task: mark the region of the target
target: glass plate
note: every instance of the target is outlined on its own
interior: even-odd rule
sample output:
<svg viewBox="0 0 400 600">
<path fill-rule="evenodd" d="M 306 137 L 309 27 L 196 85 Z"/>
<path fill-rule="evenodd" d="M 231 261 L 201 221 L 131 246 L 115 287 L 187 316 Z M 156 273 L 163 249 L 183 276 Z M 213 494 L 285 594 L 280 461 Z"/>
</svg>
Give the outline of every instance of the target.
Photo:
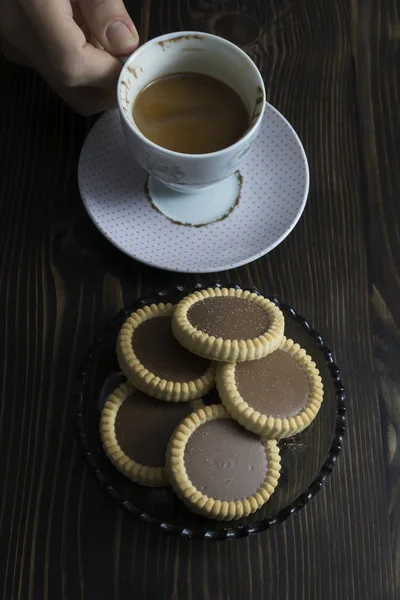
<svg viewBox="0 0 400 600">
<path fill-rule="evenodd" d="M 292 307 L 281 302 L 277 298 L 265 295 L 285 313 L 285 335 L 293 339 L 306 349 L 316 363 L 324 383 L 324 399 L 318 416 L 304 432 L 280 442 L 282 471 L 278 486 L 271 498 L 263 507 L 248 517 L 237 521 L 214 521 L 191 513 L 178 499 L 170 488 L 148 488 L 133 483 L 115 469 L 104 453 L 99 434 L 99 422 L 100 416 L 99 401 L 105 381 L 111 374 L 119 371 L 115 350 L 117 333 L 123 322 L 131 312 L 146 304 L 164 302 L 175 303 L 196 289 L 207 287 L 241 287 L 235 284 L 223 284 L 214 281 L 206 284 L 172 286 L 167 289 L 158 290 L 151 295 L 140 298 L 130 306 L 120 311 L 101 335 L 96 338 L 78 372 L 78 386 L 75 398 L 77 436 L 82 456 L 100 486 L 122 509 L 143 521 L 157 526 L 169 533 L 189 538 L 219 540 L 234 539 L 261 532 L 285 520 L 305 506 L 323 486 L 333 469 L 342 446 L 346 423 L 345 393 L 338 368 L 330 351 L 319 334 Z M 213 393 L 206 400 L 213 402 Z M 255 293 L 262 293 L 253 287 Z"/>
</svg>

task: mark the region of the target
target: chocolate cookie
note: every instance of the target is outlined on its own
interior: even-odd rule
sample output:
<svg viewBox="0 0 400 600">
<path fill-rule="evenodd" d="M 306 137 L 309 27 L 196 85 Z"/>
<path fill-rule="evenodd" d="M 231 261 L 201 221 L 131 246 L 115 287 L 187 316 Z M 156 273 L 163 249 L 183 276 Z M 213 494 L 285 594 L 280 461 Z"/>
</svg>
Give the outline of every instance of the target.
<svg viewBox="0 0 400 600">
<path fill-rule="evenodd" d="M 192 511 L 214 519 L 225 520 L 239 519 L 254 512 L 267 502 L 276 487 L 280 474 L 280 456 L 276 441 L 263 439 L 249 432 L 231 419 L 222 405 L 212 405 L 194 411 L 178 426 L 171 437 L 167 452 L 167 472 L 173 489 L 182 500 Z"/>
<path fill-rule="evenodd" d="M 208 288 L 210 289 L 197 291 L 182 300 L 177 306 L 173 316 L 172 326 L 174 335 L 181 344 L 190 351 L 206 358 L 218 361 L 232 362 L 247 361 L 262 358 L 276 349 L 279 345 L 282 339 L 284 331 L 284 317 L 281 311 L 269 300 L 257 294 L 241 290 L 222 288 Z"/>
<path fill-rule="evenodd" d="M 134 388 L 131 383 L 122 384 L 110 395 L 103 408 L 100 421 L 100 433 L 105 453 L 116 468 L 134 482 L 153 487 L 160 487 L 169 484 L 165 469 L 165 454 L 170 436 L 179 422 L 192 411 L 194 407 L 203 405 L 200 400 L 193 403 L 167 403 L 153 398 Z"/>
<path fill-rule="evenodd" d="M 292 436 L 306 428 L 318 414 L 323 398 L 323 384 L 315 364 L 302 347 L 285 337 L 279 348 L 271 354 L 259 360 L 247 363 L 227 364 L 218 365 L 216 378 L 218 391 L 224 405 L 231 416 L 250 431 L 271 438 L 282 438 Z"/>
<path fill-rule="evenodd" d="M 173 335 L 171 324 L 174 306 L 170 304 L 154 304 L 138 310 L 130 315 L 121 328 L 117 343 L 117 355 L 121 369 L 127 378 L 140 390 L 156 398 L 168 401 L 180 402 L 199 398 L 210 391 L 214 385 L 215 365 L 208 360 L 191 353 L 179 344 Z"/>
</svg>

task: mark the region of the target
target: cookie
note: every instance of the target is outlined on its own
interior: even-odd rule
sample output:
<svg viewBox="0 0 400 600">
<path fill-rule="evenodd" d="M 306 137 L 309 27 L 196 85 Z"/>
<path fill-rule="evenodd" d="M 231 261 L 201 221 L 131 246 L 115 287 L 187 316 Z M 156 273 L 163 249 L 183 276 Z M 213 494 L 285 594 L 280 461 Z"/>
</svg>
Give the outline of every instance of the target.
<svg viewBox="0 0 400 600">
<path fill-rule="evenodd" d="M 177 427 L 169 442 L 166 459 L 167 471 L 173 490 L 192 511 L 214 519 L 223 520 L 239 519 L 253 513 L 267 502 L 277 485 L 280 474 L 280 458 L 277 442 L 273 440 L 264 440 L 243 428 L 230 417 L 222 405 L 212 405 L 194 411 Z"/>
<path fill-rule="evenodd" d="M 183 346 L 192 352 L 209 359 L 228 362 L 247 361 L 262 358 L 275 350 L 279 345 L 282 339 L 284 331 L 284 317 L 282 312 L 269 300 L 257 294 L 241 290 L 222 288 L 208 288 L 210 289 L 197 291 L 184 298 L 177 306 L 173 316 L 172 325 L 174 335 Z"/>
<path fill-rule="evenodd" d="M 202 402 L 198 400 L 193 403 L 167 403 L 153 398 L 136 389 L 129 383 L 123 383 L 108 398 L 101 413 L 100 426 L 100 435 L 105 453 L 116 468 L 133 482 L 152 487 L 161 487 L 169 484 L 165 469 L 165 454 L 170 436 L 179 422 L 196 407 L 201 406 Z"/>
<path fill-rule="evenodd" d="M 318 414 L 323 398 L 323 384 L 315 364 L 305 350 L 289 339 L 284 339 L 279 348 L 273 353 L 259 360 L 247 363 L 223 364 L 218 365 L 216 377 L 218 392 L 225 407 L 231 416 L 250 431 L 260 435 L 278 439 L 292 436 L 306 428 Z"/>
<path fill-rule="evenodd" d="M 152 304 L 136 311 L 130 315 L 121 328 L 117 342 L 117 356 L 121 369 L 129 381 L 146 394 L 166 401 L 183 402 L 199 398 L 210 391 L 215 385 L 215 365 L 210 361 L 189 352 L 179 344 L 173 335 L 171 325 L 174 308 L 173 304 Z"/>
</svg>

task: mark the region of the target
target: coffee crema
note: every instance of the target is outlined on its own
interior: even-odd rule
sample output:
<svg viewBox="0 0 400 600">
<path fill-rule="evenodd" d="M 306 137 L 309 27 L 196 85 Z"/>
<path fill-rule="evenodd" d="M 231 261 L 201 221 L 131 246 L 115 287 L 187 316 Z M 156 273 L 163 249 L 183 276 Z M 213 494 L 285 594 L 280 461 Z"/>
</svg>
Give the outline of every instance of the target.
<svg viewBox="0 0 400 600">
<path fill-rule="evenodd" d="M 243 137 L 249 126 L 249 114 L 241 97 L 228 85 L 210 76 L 196 73 L 176 73 L 158 78 L 151 82 L 138 94 L 133 105 L 132 116 L 138 128 L 144 136 L 157 145 L 176 152 L 191 154 L 199 154 L 215 152 L 230 146 Z"/>
</svg>

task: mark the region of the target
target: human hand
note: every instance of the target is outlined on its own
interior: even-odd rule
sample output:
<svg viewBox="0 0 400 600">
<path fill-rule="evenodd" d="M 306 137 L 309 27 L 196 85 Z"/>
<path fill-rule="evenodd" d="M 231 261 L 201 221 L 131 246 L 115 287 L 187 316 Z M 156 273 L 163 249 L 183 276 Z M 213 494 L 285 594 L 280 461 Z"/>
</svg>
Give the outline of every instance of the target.
<svg viewBox="0 0 400 600">
<path fill-rule="evenodd" d="M 0 37 L 2 50 L 6 57 L 20 64 L 33 67 L 44 77 L 52 88 L 76 111 L 85 115 L 93 114 L 116 105 L 115 85 L 121 68 L 119 57 L 133 53 L 139 42 L 137 31 L 125 8 L 123 0 L 0 0 Z"/>
</svg>

